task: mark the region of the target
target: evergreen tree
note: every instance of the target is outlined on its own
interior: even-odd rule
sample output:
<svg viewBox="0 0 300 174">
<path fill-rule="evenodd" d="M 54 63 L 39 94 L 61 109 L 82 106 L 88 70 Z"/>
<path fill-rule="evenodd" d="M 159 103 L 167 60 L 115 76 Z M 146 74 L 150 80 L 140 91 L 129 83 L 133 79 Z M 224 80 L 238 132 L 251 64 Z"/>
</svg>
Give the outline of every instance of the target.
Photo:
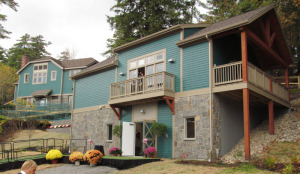
<svg viewBox="0 0 300 174">
<path fill-rule="evenodd" d="M 2 22 L 6 21 L 7 19 L 6 20 L 6 15 L 2 14 L 0 14 L 0 39 L 4 39 L 9 37 L 7 35 L 11 33 L 12 32 L 10 32 L 5 29 L 4 28 L 2 24 Z M 15 11 L 17 11 L 16 7 L 18 6 L 18 2 L 17 4 L 14 0 L 0 0 L 0 6 L 6 5 L 7 6 L 8 6 Z"/>
<path fill-rule="evenodd" d="M 117 15 L 113 16 L 107 16 L 107 21 L 110 25 L 114 32 L 113 38 L 107 40 L 107 46 L 111 49 L 121 45 L 132 41 L 137 39 L 170 27 L 179 24 L 184 24 L 192 22 L 192 18 L 198 14 L 197 10 L 195 7 L 195 3 L 201 1 L 191 0 L 127 0 L 115 0 L 118 2 L 110 9 Z M 112 51 L 110 50 L 103 54 L 107 54 Z"/>
<path fill-rule="evenodd" d="M 296 61 L 298 58 L 298 65 L 300 68 L 300 11 L 299 4 L 300 6 L 300 1 L 296 0 L 207 0 L 207 4 L 204 5 L 202 4 L 203 7 L 209 10 L 208 14 L 200 16 L 207 22 L 211 22 L 212 23 L 223 20 L 227 18 L 241 14 L 273 3 L 275 7 L 278 16 L 281 23 L 282 28 L 287 40 L 288 45 L 291 51 L 292 56 Z M 298 70 L 299 73 L 299 67 Z"/>
<path fill-rule="evenodd" d="M 11 67 L 13 67 L 17 69 L 19 69 L 21 64 L 21 59 L 22 55 L 26 55 L 29 56 L 30 60 L 32 60 L 44 57 L 50 55 L 46 50 L 46 47 L 52 43 L 50 42 L 46 42 L 41 35 L 33 37 L 32 37 L 28 34 L 23 35 L 20 40 L 16 40 L 19 41 L 11 48 L 8 51 L 7 60 L 6 58 L 3 62 Z"/>
</svg>

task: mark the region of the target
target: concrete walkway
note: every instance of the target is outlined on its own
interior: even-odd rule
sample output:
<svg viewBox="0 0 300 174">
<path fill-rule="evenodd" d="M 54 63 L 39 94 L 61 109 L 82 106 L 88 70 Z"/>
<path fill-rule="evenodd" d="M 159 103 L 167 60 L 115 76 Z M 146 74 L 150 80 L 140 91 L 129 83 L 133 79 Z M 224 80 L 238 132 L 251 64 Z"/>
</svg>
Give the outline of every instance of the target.
<svg viewBox="0 0 300 174">
<path fill-rule="evenodd" d="M 92 167 L 88 165 L 84 165 L 76 166 L 73 164 L 67 164 L 65 165 L 53 168 L 45 169 L 46 170 L 37 171 L 36 174 L 83 174 L 87 173 L 92 174 L 108 174 L 118 170 L 115 168 L 110 167 L 106 166 L 96 166 Z"/>
</svg>

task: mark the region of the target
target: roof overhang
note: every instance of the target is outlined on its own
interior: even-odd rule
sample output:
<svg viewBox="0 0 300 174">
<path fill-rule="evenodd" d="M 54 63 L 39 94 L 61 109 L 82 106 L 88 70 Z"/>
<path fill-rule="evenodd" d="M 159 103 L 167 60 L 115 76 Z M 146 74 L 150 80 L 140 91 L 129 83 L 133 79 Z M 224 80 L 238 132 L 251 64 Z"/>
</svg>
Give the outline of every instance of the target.
<svg viewBox="0 0 300 174">
<path fill-rule="evenodd" d="M 51 62 L 57 66 L 61 69 L 63 69 L 63 67 L 62 66 L 58 64 L 54 61 L 50 59 L 46 60 L 36 61 L 31 61 L 29 62 L 19 70 L 15 73 L 18 74 L 26 68 L 29 64 L 40 63 L 47 62 Z"/>
<path fill-rule="evenodd" d="M 129 48 L 139 45 L 140 45 L 148 41 L 154 40 L 163 36 L 168 35 L 172 33 L 180 31 L 186 28 L 192 28 L 207 27 L 211 25 L 212 24 L 179 24 L 155 33 L 149 35 L 136 40 L 120 46 L 113 49 L 113 52 L 117 53 Z"/>
<path fill-rule="evenodd" d="M 70 78 L 74 80 L 85 77 L 86 76 L 102 71 L 104 71 L 108 69 L 113 68 L 118 66 L 118 60 L 117 60 L 113 61 L 113 62 L 103 66 L 96 68 L 91 70 L 83 71 L 72 76 Z"/>
<path fill-rule="evenodd" d="M 34 91 L 31 95 L 34 97 L 48 96 L 52 91 L 52 89 L 46 89 L 42 90 L 38 90 Z"/>
</svg>

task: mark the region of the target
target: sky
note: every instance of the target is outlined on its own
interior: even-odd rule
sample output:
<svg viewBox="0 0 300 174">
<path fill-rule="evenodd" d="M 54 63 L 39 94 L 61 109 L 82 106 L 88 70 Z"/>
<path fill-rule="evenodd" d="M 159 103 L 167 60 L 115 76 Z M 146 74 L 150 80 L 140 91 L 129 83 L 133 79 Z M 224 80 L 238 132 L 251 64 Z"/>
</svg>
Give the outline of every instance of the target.
<svg viewBox="0 0 300 174">
<path fill-rule="evenodd" d="M 5 29 L 13 33 L 9 34 L 10 39 L 1 39 L 0 44 L 3 48 L 8 49 L 20 39 L 20 37 L 27 33 L 31 36 L 35 36 L 42 35 L 46 41 L 52 42 L 53 43 L 46 48 L 53 58 L 57 58 L 59 54 L 67 48 L 75 53 L 75 58 L 83 58 L 92 57 L 100 62 L 106 58 L 100 54 L 107 50 L 106 41 L 108 38 L 112 38 L 113 32 L 106 20 L 107 19 L 106 15 L 112 16 L 115 14 L 109 10 L 116 2 L 113 0 L 46 0 L 14 0 L 20 5 L 17 8 L 17 12 L 5 6 L 0 6 L 0 13 L 7 15 L 7 21 L 2 23 Z"/>
</svg>

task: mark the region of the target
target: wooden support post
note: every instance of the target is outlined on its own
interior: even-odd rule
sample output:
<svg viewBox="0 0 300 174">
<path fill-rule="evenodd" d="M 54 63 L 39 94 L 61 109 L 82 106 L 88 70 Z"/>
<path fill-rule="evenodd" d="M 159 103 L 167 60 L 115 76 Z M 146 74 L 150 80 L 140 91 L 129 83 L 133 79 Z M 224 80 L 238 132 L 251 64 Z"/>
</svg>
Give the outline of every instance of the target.
<svg viewBox="0 0 300 174">
<path fill-rule="evenodd" d="M 273 101 L 269 101 L 268 106 L 269 104 L 269 134 L 274 135 L 274 116 L 273 105 Z"/>
<path fill-rule="evenodd" d="M 118 118 L 119 120 L 121 119 L 122 109 L 120 107 L 115 107 L 115 106 L 111 105 L 110 106 Z M 116 108 L 118 108 L 116 109 Z M 117 110 L 118 109 L 118 110 Z"/>
<path fill-rule="evenodd" d="M 171 97 L 164 96 L 163 99 L 165 99 L 165 100 L 169 107 L 173 116 L 175 113 L 175 99 Z"/>
<path fill-rule="evenodd" d="M 288 102 L 290 102 L 290 97 L 289 84 L 289 70 L 287 67 L 285 70 L 285 85 L 288 90 Z"/>
<path fill-rule="evenodd" d="M 272 76 L 270 76 L 270 93 L 273 93 L 272 78 Z"/>
<path fill-rule="evenodd" d="M 248 80 L 248 68 L 247 63 L 248 63 L 247 46 L 247 38 L 246 31 L 244 30 L 242 31 L 241 32 L 241 40 L 242 62 L 242 72 L 243 82 L 247 82 Z"/>
<path fill-rule="evenodd" d="M 244 120 L 244 146 L 245 156 L 245 160 L 250 160 L 250 119 L 249 102 L 249 89 L 245 88 L 243 90 L 243 102 Z"/>
</svg>

